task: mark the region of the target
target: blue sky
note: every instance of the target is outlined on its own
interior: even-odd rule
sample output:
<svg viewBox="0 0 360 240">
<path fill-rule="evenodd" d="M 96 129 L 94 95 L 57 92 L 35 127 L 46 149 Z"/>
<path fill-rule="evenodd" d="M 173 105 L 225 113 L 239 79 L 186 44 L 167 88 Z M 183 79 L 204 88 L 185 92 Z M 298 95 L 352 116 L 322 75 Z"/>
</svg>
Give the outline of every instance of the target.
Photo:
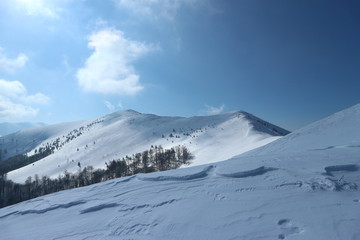
<svg viewBox="0 0 360 240">
<path fill-rule="evenodd" d="M 1 0 L 0 7 L 0 121 L 16 122 L 25 121 L 53 123 L 99 117 L 110 112 L 125 109 L 132 109 L 146 113 L 183 116 L 204 115 L 237 110 L 245 110 L 277 125 L 292 130 L 360 102 L 360 1 L 303 0 L 75 0 Z"/>
</svg>

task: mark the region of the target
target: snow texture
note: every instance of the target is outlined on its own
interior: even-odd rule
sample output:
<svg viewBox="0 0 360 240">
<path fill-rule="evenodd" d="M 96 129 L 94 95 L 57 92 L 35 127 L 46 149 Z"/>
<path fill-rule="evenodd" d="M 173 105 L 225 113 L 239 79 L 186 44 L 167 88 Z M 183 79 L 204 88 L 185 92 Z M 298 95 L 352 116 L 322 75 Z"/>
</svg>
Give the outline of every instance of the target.
<svg viewBox="0 0 360 240">
<path fill-rule="evenodd" d="M 317 240 L 360 239 L 360 197 L 358 187 L 360 183 L 360 146 L 360 104 L 310 125 L 259 149 L 221 162 L 164 172 L 141 174 L 131 177 L 116 179 L 90 186 L 56 193 L 0 209 L 0 219 L 1 239 L 13 240 L 24 239 L 48 240 L 93 239 L 109 240 L 116 239 L 134 240 L 153 239 L 219 239 L 223 240 L 244 239 L 290 239 Z"/>
</svg>

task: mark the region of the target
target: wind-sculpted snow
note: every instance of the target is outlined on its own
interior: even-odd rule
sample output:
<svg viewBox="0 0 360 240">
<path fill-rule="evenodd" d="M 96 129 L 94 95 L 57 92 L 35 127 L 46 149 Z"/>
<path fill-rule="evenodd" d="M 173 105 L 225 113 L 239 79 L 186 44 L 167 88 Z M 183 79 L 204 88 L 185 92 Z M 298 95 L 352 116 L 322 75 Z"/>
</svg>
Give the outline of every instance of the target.
<svg viewBox="0 0 360 240">
<path fill-rule="evenodd" d="M 349 164 L 345 165 L 341 165 L 329 166 L 325 167 L 326 174 L 333 176 L 334 171 L 335 172 L 344 171 L 351 171 L 349 172 L 358 171 L 359 169 L 359 167 L 357 165 L 353 164 Z"/>
<path fill-rule="evenodd" d="M 275 168 L 267 167 L 261 166 L 261 167 L 250 170 L 244 171 L 235 172 L 231 173 L 217 173 L 218 175 L 226 177 L 237 178 L 242 178 L 258 176 L 266 173 L 270 171 L 278 170 Z"/>
<path fill-rule="evenodd" d="M 79 205 L 84 204 L 87 202 L 83 200 L 78 200 L 80 201 L 74 201 L 62 204 L 60 204 L 50 205 L 49 207 L 40 209 L 29 209 L 20 211 L 16 211 L 0 216 L 0 219 L 8 216 L 16 214 L 17 215 L 37 214 L 43 214 L 48 212 L 51 211 L 73 207 Z"/>
<path fill-rule="evenodd" d="M 130 212 L 135 210 L 139 210 L 145 208 L 149 208 L 151 209 L 163 206 L 168 204 L 172 204 L 174 202 L 179 200 L 176 199 L 173 199 L 169 200 L 154 204 L 145 204 L 133 206 L 125 208 L 118 210 L 118 212 Z"/>
<path fill-rule="evenodd" d="M 82 214 L 89 213 L 99 211 L 106 208 L 113 208 L 119 206 L 119 204 L 117 203 L 105 203 L 101 204 L 90 207 L 84 209 L 79 211 L 81 215 Z"/>
<path fill-rule="evenodd" d="M 150 239 L 207 239 L 211 240 L 226 239 L 288 239 L 317 240 L 356 239 L 359 233 L 355 225 L 360 221 L 359 208 L 359 191 L 343 185 L 341 190 L 337 189 L 343 181 L 359 184 L 360 180 L 354 172 L 346 171 L 349 167 L 340 167 L 345 159 L 354 162 L 360 152 L 358 148 L 332 149 L 332 154 L 328 155 L 328 150 L 314 151 L 299 155 L 251 157 L 239 157 L 215 164 L 149 174 L 141 174 L 131 177 L 113 180 L 95 185 L 49 195 L 0 210 L 0 225 L 3 239 L 15 240 L 20 239 L 38 240 L 59 239 L 101 239 L 105 240 L 122 239 L 145 240 Z M 336 182 L 329 180 L 329 176 L 324 174 L 324 168 L 343 174 L 343 180 Z M 46 228 L 41 227 L 46 221 Z"/>
<path fill-rule="evenodd" d="M 7 213 L 3 215 L 0 215 L 0 219 L 5 218 L 12 215 L 19 213 L 18 211 L 13 211 L 8 213 Z"/>
<path fill-rule="evenodd" d="M 112 186 L 114 187 L 120 184 L 122 184 L 129 181 L 134 180 L 132 179 L 136 178 L 136 175 L 132 176 L 126 177 L 124 177 L 113 180 L 115 181 L 109 182 L 107 184 Z M 102 186 L 95 184 L 97 185 L 92 186 L 90 191 L 97 191 L 98 188 Z"/>
<path fill-rule="evenodd" d="M 85 204 L 86 202 L 87 201 L 79 200 L 81 201 L 76 201 L 63 204 L 59 204 L 42 209 L 31 209 L 23 211 L 19 211 L 18 214 L 22 215 L 31 214 L 42 214 L 51 211 L 63 208 L 69 208 L 78 205 Z"/>
<path fill-rule="evenodd" d="M 125 177 L 118 179 L 114 182 L 114 186 L 118 185 L 116 184 L 120 184 L 126 182 L 127 182 L 135 178 L 136 177 L 135 175 L 133 176 Z"/>
<path fill-rule="evenodd" d="M 241 155 L 225 161 L 202 166 L 148 174 L 139 174 L 132 177 L 112 180 L 95 185 L 61 192 L 0 209 L 0 219 L 1 239 L 12 240 L 26 239 L 31 240 L 112 240 L 116 239 L 133 240 L 153 240 L 157 239 L 188 240 L 206 239 L 211 240 L 251 240 L 255 239 L 270 240 L 348 240 L 358 240 L 360 236 L 360 197 L 359 193 L 360 175 L 358 169 L 360 165 L 360 147 L 338 147 L 326 148 L 330 146 L 360 146 L 360 136 L 355 129 L 353 135 L 343 136 L 334 143 L 329 144 L 332 140 L 326 139 L 324 145 L 320 140 L 331 136 L 327 132 L 323 133 L 321 129 L 328 130 L 330 125 L 337 126 L 337 131 L 341 132 L 341 124 L 331 118 L 326 118 L 323 127 L 321 121 L 315 124 L 320 129 L 310 128 L 316 135 L 316 141 L 320 141 L 316 146 L 310 147 L 306 144 L 312 141 L 313 133 L 309 133 L 307 128 L 288 140 L 297 143 L 282 143 L 282 151 L 278 152 L 278 144 L 273 151 L 268 148 L 266 154 L 247 156 Z M 354 115 L 349 114 L 349 109 L 343 114 L 336 114 L 337 120 L 354 124 L 345 128 L 360 129 L 360 114 L 358 117 L 356 105 Z M 298 150 L 294 151 L 293 146 L 301 143 L 296 139 L 300 134 L 306 146 L 298 145 Z M 347 120 L 345 116 L 356 119 Z"/>
<path fill-rule="evenodd" d="M 139 175 L 136 177 L 140 180 L 145 181 L 185 181 L 197 179 L 207 177 L 209 173 L 214 167 L 215 166 L 210 165 L 199 171 L 195 171 L 195 172 L 183 175 L 175 173 L 175 175 L 167 175 L 172 171 L 167 172 L 154 174 L 149 176 L 147 175 Z M 198 168 L 195 169 L 199 169 L 199 166 Z"/>
</svg>

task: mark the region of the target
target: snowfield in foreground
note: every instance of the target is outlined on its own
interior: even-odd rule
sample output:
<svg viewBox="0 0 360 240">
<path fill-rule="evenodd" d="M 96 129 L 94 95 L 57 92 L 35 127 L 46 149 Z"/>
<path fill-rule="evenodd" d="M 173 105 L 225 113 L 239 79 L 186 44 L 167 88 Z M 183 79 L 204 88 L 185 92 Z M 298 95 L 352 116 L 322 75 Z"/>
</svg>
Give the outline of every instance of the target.
<svg viewBox="0 0 360 240">
<path fill-rule="evenodd" d="M 22 239 L 50 240 L 91 239 L 217 239 L 298 239 L 311 240 L 360 239 L 360 104 L 310 125 L 256 150 L 222 162 L 152 174 L 141 174 L 131 177 L 117 179 L 86 187 L 56 193 L 0 209 L 0 219 L 1 239 L 17 240 Z"/>
</svg>

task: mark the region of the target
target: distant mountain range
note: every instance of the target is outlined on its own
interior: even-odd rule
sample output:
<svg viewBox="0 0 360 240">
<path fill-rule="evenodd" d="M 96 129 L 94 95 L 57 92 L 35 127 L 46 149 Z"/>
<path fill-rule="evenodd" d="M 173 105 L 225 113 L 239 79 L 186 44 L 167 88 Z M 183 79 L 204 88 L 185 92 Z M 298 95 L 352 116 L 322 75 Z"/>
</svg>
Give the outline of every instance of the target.
<svg viewBox="0 0 360 240">
<path fill-rule="evenodd" d="M 32 128 L 46 125 L 45 123 L 41 123 L 23 122 L 18 123 L 2 122 L 4 123 L 0 123 L 0 137 L 3 136 L 13 133 L 17 131 L 29 128 Z"/>
<path fill-rule="evenodd" d="M 1 160 L 24 154 L 29 157 L 37 155 L 36 160 L 42 158 L 41 160 L 16 170 L 9 173 L 7 178 L 20 182 L 24 182 L 28 176 L 34 175 L 56 177 L 65 171 L 72 172 L 79 170 L 79 166 L 85 167 L 90 165 L 96 168 L 104 168 L 106 162 L 135 154 L 156 146 L 161 146 L 167 149 L 177 146 L 186 146 L 194 157 L 189 166 L 205 164 L 224 160 L 266 144 L 279 138 L 289 133 L 288 131 L 269 123 L 246 112 L 240 111 L 210 116 L 198 116 L 189 118 L 179 117 L 163 117 L 150 114 L 142 114 L 132 110 L 118 112 L 95 119 L 52 125 L 23 130 L 0 138 L 0 149 L 2 153 Z"/>
</svg>

